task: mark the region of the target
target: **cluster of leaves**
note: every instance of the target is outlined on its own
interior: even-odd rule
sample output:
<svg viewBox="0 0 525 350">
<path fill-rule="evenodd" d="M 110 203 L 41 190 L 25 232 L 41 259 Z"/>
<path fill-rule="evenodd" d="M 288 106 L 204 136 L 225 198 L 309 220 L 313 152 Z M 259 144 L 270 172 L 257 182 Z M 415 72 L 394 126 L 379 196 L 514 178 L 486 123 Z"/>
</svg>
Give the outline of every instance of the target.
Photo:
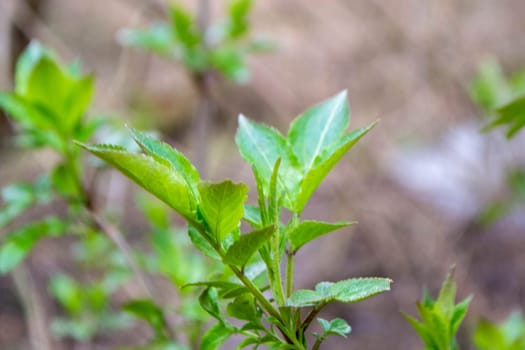
<svg viewBox="0 0 525 350">
<path fill-rule="evenodd" d="M 54 319 L 50 326 L 53 333 L 60 337 L 69 337 L 82 341 L 87 341 L 101 334 L 110 334 L 113 330 L 131 327 L 130 318 L 125 313 L 115 310 L 110 304 L 110 296 L 118 290 L 124 282 L 129 279 L 130 273 L 122 254 L 115 250 L 111 241 L 96 231 L 85 233 L 80 241 L 75 244 L 73 248 L 74 257 L 78 265 L 91 275 L 98 274 L 99 278 L 85 282 L 76 280 L 72 277 L 62 273 L 52 276 L 49 287 L 51 293 L 62 307 L 65 313 L 64 317 Z"/>
<path fill-rule="evenodd" d="M 265 346 L 282 349 L 308 349 L 307 329 L 323 307 L 332 302 L 354 303 L 390 289 L 391 280 L 384 278 L 354 278 L 337 282 L 321 282 L 312 290 L 294 290 L 294 257 L 300 248 L 314 239 L 352 223 L 330 223 L 301 220 L 301 213 L 314 191 L 329 172 L 343 156 L 374 125 L 347 133 L 350 119 L 345 91 L 305 111 L 292 124 L 286 137 L 274 128 L 259 124 L 240 115 L 236 141 L 242 156 L 252 166 L 257 188 L 257 205 L 247 205 L 248 186 L 230 181 L 212 182 L 201 180 L 199 172 L 183 154 L 167 145 L 132 129 L 131 134 L 144 153 L 134 153 L 113 145 L 81 145 L 87 150 L 111 165 L 172 208 L 188 222 L 188 235 L 195 246 L 205 255 L 221 263 L 226 269 L 220 275 L 189 285 L 204 288 L 199 298 L 202 308 L 218 321 L 201 339 L 200 350 L 218 349 L 232 334 L 240 334 L 243 338 L 237 348 Z M 340 319 L 329 321 L 319 319 L 323 332 L 318 334 L 312 349 L 317 349 L 328 334 L 345 335 L 351 330 L 345 321 Z M 242 220 L 252 227 L 250 232 L 241 233 Z M 293 214 L 287 222 L 282 221 L 284 208 Z M 286 260 L 286 272 L 284 280 L 281 270 L 282 260 Z M 271 292 L 271 296 L 265 294 L 266 289 Z"/>
<path fill-rule="evenodd" d="M 473 338 L 473 342 L 477 350 L 520 350 L 525 348 L 525 320 L 520 312 L 514 312 L 501 324 L 494 324 L 486 320 L 479 321 L 474 331 Z"/>
<path fill-rule="evenodd" d="M 422 300 L 416 304 L 421 318 L 421 322 L 405 313 L 404 316 L 418 334 L 425 345 L 425 350 L 459 350 L 456 340 L 456 334 L 467 312 L 472 297 L 468 297 L 464 300 L 457 304 L 455 303 L 456 291 L 456 285 L 453 278 L 453 270 L 447 277 L 443 284 L 437 299 L 435 300 L 425 291 Z"/>
<path fill-rule="evenodd" d="M 525 126 L 525 71 L 518 72 L 508 79 L 506 77 L 497 61 L 493 60 L 489 60 L 480 65 L 477 75 L 470 85 L 469 90 L 470 95 L 473 100 L 489 117 L 488 123 L 484 129 L 487 130 L 500 126 L 507 126 L 507 137 L 511 138 Z"/>
<path fill-rule="evenodd" d="M 5 274 L 13 270 L 33 249 L 40 239 L 72 234 L 81 238 L 79 245 L 86 254 L 76 254 L 79 264 L 88 265 L 102 262 L 101 258 L 116 255 L 111 243 L 97 231 L 93 232 L 94 226 L 88 214 L 88 196 L 82 185 L 84 166 L 79 149 L 74 145 L 73 140 L 88 140 L 103 124 L 101 119 L 86 119 L 85 115 L 93 95 L 94 84 L 92 75 L 82 75 L 78 64 L 61 65 L 55 55 L 36 42 L 32 42 L 17 61 L 14 91 L 0 92 L 0 106 L 13 120 L 18 130 L 16 142 L 18 146 L 36 151 L 50 148 L 58 157 L 58 162 L 47 169 L 33 182 L 21 182 L 8 185 L 2 189 L 2 205 L 0 209 L 0 230 L 4 231 L 0 248 L 0 273 Z M 100 280 L 81 282 L 64 275 L 53 276 L 49 289 L 63 307 L 67 317 L 55 320 L 52 324 L 52 329 L 58 336 L 68 336 L 81 340 L 94 337 L 99 331 L 124 326 L 121 316 L 108 308 L 109 297 L 123 280 L 123 267 L 109 264 L 102 269 Z M 57 201 L 66 202 L 69 213 L 60 217 L 53 214 L 17 226 L 15 220 L 35 205 L 45 205 Z"/>
<path fill-rule="evenodd" d="M 499 63 L 493 59 L 484 61 L 479 67 L 477 74 L 469 86 L 469 94 L 474 102 L 481 110 L 486 123 L 484 132 L 500 126 L 507 126 L 507 137 L 511 138 L 518 133 L 525 124 L 525 71 L 516 72 L 510 78 L 506 77 Z M 488 203 L 481 211 L 478 218 L 479 222 L 484 225 L 492 225 L 525 203 L 525 175 L 524 170 L 518 167 L 507 171 L 506 178 L 507 191 L 499 198 Z"/>
<path fill-rule="evenodd" d="M 170 225 L 170 211 L 168 207 L 157 199 L 151 196 L 141 195 L 138 199 L 138 203 L 148 222 L 151 227 L 151 253 L 141 253 L 141 260 L 146 270 L 153 275 L 159 275 L 169 279 L 178 290 L 177 306 L 171 310 L 184 320 L 180 325 L 168 325 L 167 318 L 165 313 L 166 305 L 156 305 L 153 300 L 145 299 L 128 301 L 123 308 L 131 315 L 149 324 L 153 331 L 153 337 L 142 347 L 133 349 L 150 349 L 154 348 L 169 349 L 196 349 L 211 317 L 200 307 L 198 290 L 184 287 L 194 282 L 201 280 L 212 274 L 218 274 L 222 272 L 209 259 L 201 254 L 192 246 L 188 236 L 179 228 Z M 181 339 L 173 339 L 172 334 L 185 334 L 186 342 Z"/>
<path fill-rule="evenodd" d="M 251 53 L 268 50 L 272 46 L 265 40 L 248 38 L 250 30 L 248 17 L 252 7 L 253 0 L 231 0 L 227 6 L 225 19 L 204 28 L 198 23 L 198 19 L 180 5 L 171 3 L 169 11 L 170 17 L 168 22 L 157 23 L 147 29 L 127 29 L 122 31 L 119 36 L 120 41 L 126 45 L 146 50 L 171 59 L 181 62 L 189 72 L 202 72 L 210 70 L 216 71 L 228 79 L 238 82 L 245 82 L 249 77 L 249 71 L 246 65 L 246 56 Z"/>
</svg>

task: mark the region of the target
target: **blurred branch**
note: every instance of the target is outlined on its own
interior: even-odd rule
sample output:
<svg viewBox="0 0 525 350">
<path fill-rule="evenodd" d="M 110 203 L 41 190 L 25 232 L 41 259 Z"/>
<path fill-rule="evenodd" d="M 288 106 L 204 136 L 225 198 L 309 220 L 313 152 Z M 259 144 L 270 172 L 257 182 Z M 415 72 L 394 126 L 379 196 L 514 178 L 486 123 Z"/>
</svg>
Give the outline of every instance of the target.
<svg viewBox="0 0 525 350">
<path fill-rule="evenodd" d="M 194 73 L 192 79 L 199 95 L 199 103 L 197 113 L 193 125 L 193 139 L 196 155 L 196 164 L 203 176 L 206 177 L 207 173 L 207 156 L 209 143 L 210 131 L 213 127 L 216 116 L 216 104 L 211 94 L 213 74 L 211 70 L 207 69 L 203 71 Z M 199 0 L 198 21 L 199 30 L 204 36 L 204 41 L 205 49 L 209 49 L 209 42 L 206 34 L 209 26 L 211 11 L 211 5 L 210 0 Z"/>
<path fill-rule="evenodd" d="M 22 265 L 21 265 L 13 271 L 12 275 L 17 292 L 19 295 L 24 308 L 27 324 L 29 336 L 29 341 L 33 350 L 56 350 L 56 347 L 52 347 L 48 331 L 48 321 L 43 306 L 44 304 L 38 293 L 39 288 L 35 285 L 29 269 Z"/>
</svg>

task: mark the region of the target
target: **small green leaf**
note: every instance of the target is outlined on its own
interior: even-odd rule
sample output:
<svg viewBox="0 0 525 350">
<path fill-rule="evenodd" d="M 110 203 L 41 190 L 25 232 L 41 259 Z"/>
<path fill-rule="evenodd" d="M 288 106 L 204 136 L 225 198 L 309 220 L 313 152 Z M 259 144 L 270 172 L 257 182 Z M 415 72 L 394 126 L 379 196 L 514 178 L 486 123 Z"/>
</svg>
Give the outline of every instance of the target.
<svg viewBox="0 0 525 350">
<path fill-rule="evenodd" d="M 496 60 L 492 59 L 485 61 L 480 65 L 476 76 L 469 86 L 469 94 L 472 100 L 480 106 L 484 111 L 489 113 L 504 101 L 510 93 L 507 81 L 500 65 Z"/>
<path fill-rule="evenodd" d="M 16 65 L 15 80 L 15 90 L 17 94 L 25 95 L 26 91 L 27 91 L 29 78 L 33 70 L 35 65 L 45 56 L 51 57 L 54 55 L 37 41 L 32 41 L 26 48 L 21 55 L 17 61 Z"/>
<path fill-rule="evenodd" d="M 245 55 L 241 48 L 234 46 L 222 46 L 212 51 L 210 58 L 212 66 L 218 71 L 230 80 L 240 83 L 244 83 L 248 81 L 250 77 L 250 73 L 245 61 Z"/>
<path fill-rule="evenodd" d="M 227 311 L 228 315 L 237 319 L 242 320 L 249 321 L 255 324 L 260 324 L 260 320 L 261 312 L 258 310 L 255 302 L 253 296 L 247 294 L 243 294 L 235 299 L 227 305 Z"/>
<path fill-rule="evenodd" d="M 113 146 L 103 145 L 86 145 L 78 143 L 83 148 L 115 167 L 132 180 L 149 192 L 167 204 L 190 222 L 195 222 L 194 210 L 195 204 L 192 199 L 189 189 L 181 175 L 176 172 L 167 165 L 160 163 L 150 156 L 128 152 L 121 148 Z"/>
<path fill-rule="evenodd" d="M 174 44 L 171 29 L 166 23 L 157 23 L 146 29 L 124 29 L 118 33 L 118 39 L 121 44 L 124 45 L 152 52 L 164 56 L 171 56 L 172 54 Z"/>
<path fill-rule="evenodd" d="M 190 48 L 194 47 L 199 44 L 201 40 L 201 36 L 197 29 L 197 25 L 196 21 L 191 14 L 181 7 L 182 6 L 171 5 L 170 12 L 172 29 L 172 33 L 175 39 L 182 45 L 186 48 Z"/>
<path fill-rule="evenodd" d="M 82 306 L 82 293 L 80 287 L 77 282 L 70 277 L 66 275 L 62 274 L 58 274 L 53 276 L 50 282 L 49 287 L 52 294 L 67 311 L 72 314 L 77 314 L 81 312 Z"/>
<path fill-rule="evenodd" d="M 257 230 L 247 234 L 241 235 L 239 239 L 228 249 L 224 258 L 225 263 L 240 267 L 244 267 L 250 258 L 257 252 L 260 247 L 270 239 L 275 231 L 275 226 L 269 226 L 259 230 Z"/>
<path fill-rule="evenodd" d="M 248 222 L 251 226 L 257 228 L 261 228 L 262 224 L 261 213 L 258 207 L 251 205 L 245 205 L 244 208 L 244 217 L 243 219 Z"/>
<path fill-rule="evenodd" d="M 349 333 L 351 332 L 351 328 L 348 324 L 344 319 L 338 318 L 328 321 L 321 318 L 317 318 L 318 321 L 324 333 L 319 336 L 323 339 L 328 335 L 332 334 L 346 338 Z"/>
<path fill-rule="evenodd" d="M 229 38 L 234 39 L 241 37 L 248 32 L 249 25 L 248 20 L 248 16 L 253 4 L 253 0 L 231 0 L 228 4 L 228 18 L 227 33 Z"/>
<path fill-rule="evenodd" d="M 289 237 L 291 245 L 291 248 L 295 251 L 299 250 L 303 245 L 323 235 L 327 234 L 336 230 L 340 228 L 349 226 L 357 222 L 349 222 L 329 223 L 313 221 L 303 221 L 298 225 L 289 233 Z"/>
<path fill-rule="evenodd" d="M 155 339 L 164 339 L 167 337 L 166 332 L 166 323 L 163 311 L 156 305 L 150 300 L 146 299 L 141 299 L 139 300 L 134 300 L 130 301 L 123 305 L 123 310 L 127 311 L 136 317 L 146 322 L 151 326 L 155 333 Z"/>
<path fill-rule="evenodd" d="M 220 322 L 212 326 L 204 335 L 201 342 L 200 350 L 217 350 L 231 335 L 235 333 L 235 330 L 231 327 L 225 324 Z"/>
<path fill-rule="evenodd" d="M 188 234 L 191 240 L 195 247 L 208 257 L 215 260 L 222 261 L 221 257 L 208 241 L 201 234 L 193 225 L 189 225 L 188 230 Z"/>
<path fill-rule="evenodd" d="M 61 195 L 67 198 L 77 198 L 81 195 L 78 190 L 80 190 L 78 180 L 68 167 L 64 164 L 58 164 L 53 170 L 51 176 L 52 181 L 55 188 Z"/>
<path fill-rule="evenodd" d="M 52 217 L 38 222 L 33 222 L 17 229 L 9 234 L 0 248 L 0 274 L 4 274 L 11 271 L 14 268 L 26 257 L 40 238 L 48 236 L 56 236 L 64 233 L 66 226 L 61 220 Z"/>
<path fill-rule="evenodd" d="M 199 297 L 199 302 L 202 308 L 207 312 L 213 317 L 222 322 L 223 320 L 220 314 L 218 303 L 218 296 L 217 289 L 213 287 L 208 287 L 203 291 Z"/>
<path fill-rule="evenodd" d="M 235 184 L 230 181 L 226 181 L 219 183 L 203 182 L 199 184 L 199 189 L 201 202 L 199 207 L 211 232 L 215 235 L 214 239 L 219 243 L 230 233 L 239 226 L 241 218 L 243 217 L 244 203 L 246 201 L 248 188 L 243 184 Z"/>
</svg>

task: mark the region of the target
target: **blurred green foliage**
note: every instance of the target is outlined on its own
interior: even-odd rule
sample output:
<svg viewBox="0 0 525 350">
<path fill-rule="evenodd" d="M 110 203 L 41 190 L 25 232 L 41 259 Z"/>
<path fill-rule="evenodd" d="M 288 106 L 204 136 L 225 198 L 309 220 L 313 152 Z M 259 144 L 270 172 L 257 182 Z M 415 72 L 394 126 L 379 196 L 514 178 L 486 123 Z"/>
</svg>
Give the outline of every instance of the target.
<svg viewBox="0 0 525 350">
<path fill-rule="evenodd" d="M 142 49 L 181 62 L 188 71 L 197 73 L 212 70 L 231 80 L 238 82 L 246 82 L 249 78 L 249 72 L 246 62 L 247 56 L 252 53 L 261 52 L 272 50 L 273 45 L 270 41 L 263 39 L 253 39 L 249 37 L 250 31 L 249 15 L 253 5 L 253 0 L 230 0 L 227 6 L 225 19 L 202 28 L 199 24 L 197 18 L 179 4 L 173 3 L 169 5 L 169 21 L 157 23 L 146 29 L 127 29 L 120 32 L 119 37 L 120 42 L 125 45 Z"/>
<path fill-rule="evenodd" d="M 437 298 L 433 299 L 425 290 L 422 300 L 416 304 L 422 321 L 420 321 L 406 314 L 404 316 L 418 334 L 425 345 L 425 350 L 459 350 L 456 338 L 456 334 L 467 312 L 472 297 L 468 297 L 464 300 L 456 304 L 455 302 L 456 292 L 456 284 L 454 280 L 453 271 L 451 271 L 444 282 Z"/>
</svg>

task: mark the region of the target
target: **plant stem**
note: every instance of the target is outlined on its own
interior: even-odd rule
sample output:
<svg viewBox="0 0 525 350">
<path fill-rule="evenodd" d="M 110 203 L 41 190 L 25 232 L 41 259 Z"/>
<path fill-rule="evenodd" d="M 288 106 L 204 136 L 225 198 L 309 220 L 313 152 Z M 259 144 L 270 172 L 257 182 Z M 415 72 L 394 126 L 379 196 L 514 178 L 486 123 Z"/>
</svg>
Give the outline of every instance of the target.
<svg viewBox="0 0 525 350">
<path fill-rule="evenodd" d="M 262 293 L 256 285 L 245 276 L 244 272 L 235 266 L 227 263 L 228 267 L 251 293 L 257 301 L 263 310 L 276 319 L 280 324 L 278 327 L 281 332 L 285 337 L 288 343 L 295 345 L 298 350 L 306 350 L 296 337 L 295 332 L 288 332 L 287 326 L 278 310 L 274 307 Z M 210 244 L 223 260 L 225 255 L 223 249 L 207 235 L 204 229 L 199 225 L 194 225 L 199 232 Z"/>
<path fill-rule="evenodd" d="M 294 256 L 293 252 L 287 251 L 287 261 L 286 282 L 286 297 L 289 298 L 293 292 L 294 286 Z"/>
<path fill-rule="evenodd" d="M 140 269 L 133 256 L 131 247 L 125 239 L 120 231 L 113 225 L 108 222 L 95 212 L 91 210 L 88 210 L 91 216 L 98 228 L 108 236 L 122 253 L 131 269 L 141 286 L 148 296 L 154 300 L 156 300 L 153 296 L 154 294 L 148 284 L 145 276 Z"/>
<path fill-rule="evenodd" d="M 323 304 L 315 306 L 307 316 L 303 322 L 300 328 L 301 333 L 304 334 L 304 333 L 308 328 L 317 315 L 326 304 Z"/>
<path fill-rule="evenodd" d="M 318 338 L 315 343 L 313 347 L 312 346 L 312 350 L 317 350 L 319 349 L 321 344 L 323 340 L 322 340 L 319 338 Z"/>
<path fill-rule="evenodd" d="M 282 278 L 281 274 L 280 257 L 280 230 L 281 229 L 277 228 L 273 238 L 272 239 L 272 259 L 273 264 L 274 276 L 275 280 L 273 284 L 274 288 L 272 288 L 274 292 L 276 301 L 279 306 L 284 306 L 284 302 L 285 298 L 284 295 Z"/>
</svg>

